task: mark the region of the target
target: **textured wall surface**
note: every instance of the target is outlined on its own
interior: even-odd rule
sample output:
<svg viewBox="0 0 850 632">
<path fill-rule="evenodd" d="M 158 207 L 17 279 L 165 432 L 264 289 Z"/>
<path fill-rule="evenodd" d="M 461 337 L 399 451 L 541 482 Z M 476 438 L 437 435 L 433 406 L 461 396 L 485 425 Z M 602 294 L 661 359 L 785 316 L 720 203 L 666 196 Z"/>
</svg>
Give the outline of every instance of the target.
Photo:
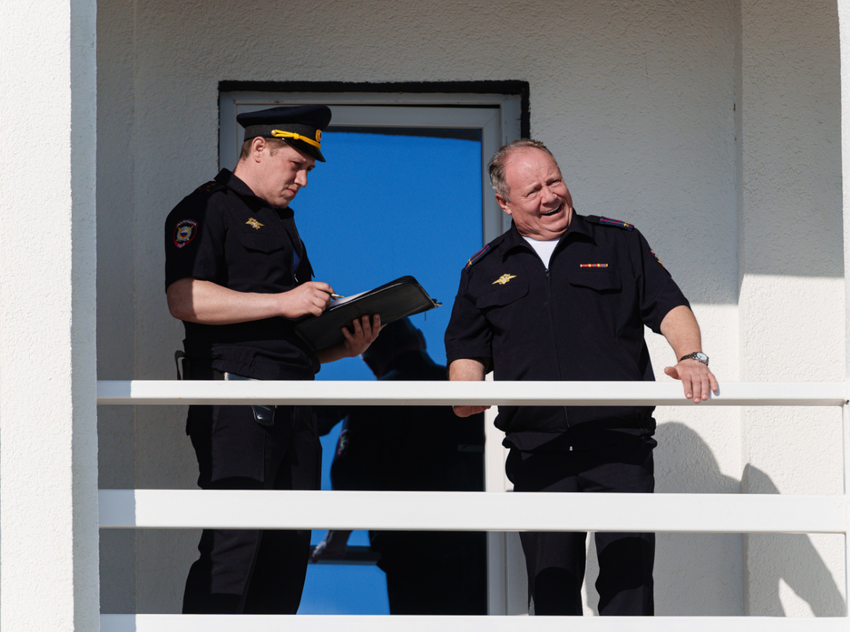
<svg viewBox="0 0 850 632">
<path fill-rule="evenodd" d="M 840 381 L 844 379 L 844 302 L 840 136 L 840 89 L 837 3 L 821 0 L 800 5 L 768 0 L 742 1 L 742 198 L 740 232 L 739 346 L 742 381 Z M 741 416 L 743 487 L 745 493 L 842 493 L 841 413 L 836 409 L 746 409 Z M 844 613 L 842 537 L 818 535 L 749 535 L 744 537 L 745 612 L 752 615 L 839 616 Z"/>
<path fill-rule="evenodd" d="M 96 130 L 95 1 L 53 2 L 11 0 L 0 4 L 0 185 L 0 403 L 0 597 L 0 627 L 7 631 L 98 630 L 97 480 L 91 464 L 97 459 L 95 324 L 95 136 Z"/>
<path fill-rule="evenodd" d="M 136 234 L 134 202 L 135 163 L 134 158 L 134 42 L 133 1 L 122 0 L 101 7 L 98 16 L 98 137 L 97 168 L 100 185 L 97 191 L 98 236 L 97 247 L 99 265 L 97 278 L 98 346 L 98 372 L 101 379 L 133 379 L 135 354 L 134 313 L 139 306 L 134 297 L 136 267 L 133 239 L 125 236 Z M 135 415 L 132 407 L 110 406 L 99 409 L 99 487 L 103 489 L 129 489 L 135 487 Z M 101 534 L 101 572 L 106 581 L 101 582 L 101 608 L 104 613 L 135 612 L 135 543 L 137 532 L 130 530 L 103 530 Z"/>
<path fill-rule="evenodd" d="M 100 379 L 123 378 L 130 364 L 136 379 L 170 379 L 183 330 L 167 313 L 162 284 L 162 221 L 170 209 L 195 186 L 209 179 L 217 169 L 218 81 L 439 81 L 520 80 L 529 82 L 531 135 L 545 141 L 558 157 L 578 210 L 625 219 L 637 224 L 693 303 L 715 371 L 722 380 L 843 379 L 843 306 L 839 139 L 838 35 L 835 5 L 819 0 L 789 9 L 780 2 L 716 1 L 538 0 L 412 4 L 386 0 L 207 3 L 185 0 L 101 0 L 100 5 L 100 119 L 111 131 L 99 134 L 99 242 L 118 224 L 122 232 L 100 247 L 100 270 L 117 284 L 115 297 L 100 300 L 100 354 L 115 375 L 101 370 Z M 661 493 L 767 491 L 835 490 L 841 479 L 835 416 L 821 411 L 745 411 L 683 407 L 658 410 L 657 488 Z M 660 535 L 656 570 L 657 612 L 665 615 L 775 613 L 764 600 L 780 601 L 788 614 L 832 613 L 841 595 L 824 600 L 797 589 L 771 540 L 733 535 Z M 194 487 L 195 465 L 180 409 L 143 407 L 136 412 L 133 432 L 111 438 L 101 480 L 134 481 L 137 487 Z M 136 536 L 137 552 L 116 544 L 105 556 L 110 573 L 135 573 L 135 593 L 115 590 L 104 603 L 105 612 L 177 612 L 184 578 L 194 553 L 196 533 L 152 531 Z M 841 555 L 830 539 L 793 536 L 800 554 L 792 562 L 800 575 L 827 588 L 841 570 Z M 662 338 L 649 334 L 657 375 L 675 359 Z M 798 305 L 816 305 L 815 318 L 793 310 Z M 823 456 L 821 468 L 807 467 L 811 455 Z M 806 442 L 805 460 L 788 454 Z M 818 437 L 802 439 L 801 423 Z M 136 470 L 125 471 L 132 450 Z"/>
</svg>

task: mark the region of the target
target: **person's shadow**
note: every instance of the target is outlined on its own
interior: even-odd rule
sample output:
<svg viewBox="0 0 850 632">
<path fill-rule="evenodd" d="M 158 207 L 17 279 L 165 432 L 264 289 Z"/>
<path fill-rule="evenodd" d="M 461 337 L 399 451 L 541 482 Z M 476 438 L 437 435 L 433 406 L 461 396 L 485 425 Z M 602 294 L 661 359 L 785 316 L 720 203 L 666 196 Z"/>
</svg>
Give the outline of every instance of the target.
<svg viewBox="0 0 850 632">
<path fill-rule="evenodd" d="M 664 616 L 787 616 L 779 595 L 781 581 L 809 605 L 814 615 L 820 617 L 840 617 L 845 615 L 845 601 L 834 579 L 808 534 L 692 534 L 658 533 L 657 538 L 655 576 L 656 614 Z M 656 435 L 659 445 L 655 452 L 656 493 L 741 493 L 742 488 L 751 493 L 776 495 L 780 492 L 765 472 L 749 464 L 744 467 L 743 482 L 723 474 L 710 448 L 695 430 L 679 422 L 659 424 Z M 598 570 L 593 539 L 589 537 L 587 607 L 598 614 L 598 597 L 592 587 Z M 828 536 L 843 540 L 842 535 Z"/>
<path fill-rule="evenodd" d="M 749 575 L 758 575 L 758 582 L 751 581 L 749 610 L 746 614 L 765 616 L 785 616 L 786 612 L 779 598 L 780 579 L 802 599 L 808 603 L 814 615 L 820 617 L 840 617 L 846 614 L 845 600 L 832 575 L 808 534 L 752 534 L 744 536 L 744 552 L 749 563 Z M 743 473 L 742 488 L 750 493 L 767 494 L 780 494 L 779 490 L 764 471 L 748 464 Z M 839 551 L 843 549 L 844 539 L 841 535 L 818 536 L 837 541 Z"/>
</svg>

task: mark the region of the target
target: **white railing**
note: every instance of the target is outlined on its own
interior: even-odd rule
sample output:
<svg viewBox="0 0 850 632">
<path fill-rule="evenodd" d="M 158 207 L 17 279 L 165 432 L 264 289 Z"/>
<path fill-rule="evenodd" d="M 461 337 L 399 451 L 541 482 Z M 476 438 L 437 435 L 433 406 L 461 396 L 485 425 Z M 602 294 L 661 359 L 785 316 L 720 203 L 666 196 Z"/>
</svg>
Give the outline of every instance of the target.
<svg viewBox="0 0 850 632">
<path fill-rule="evenodd" d="M 845 620 L 840 618 L 803 619 L 767 617 L 571 617 L 566 622 L 564 617 L 411 616 L 339 615 L 281 615 L 275 616 L 253 615 L 101 615 L 101 632 L 314 632 L 318 630 L 333 632 L 467 632 L 478 630 L 492 632 L 566 632 L 581 631 L 604 632 L 657 632 L 661 630 L 672 632 L 731 632 L 735 630 L 750 632 L 846 632 Z"/>
<path fill-rule="evenodd" d="M 297 381 L 102 381 L 98 383 L 98 405 L 226 404 L 327 405 L 554 405 L 588 406 L 593 405 L 644 405 L 679 406 L 696 405 L 685 400 L 680 383 L 634 382 L 460 382 Z M 699 406 L 843 406 L 847 387 L 842 382 L 814 383 L 724 383 L 719 394 Z"/>
<path fill-rule="evenodd" d="M 843 383 L 729 383 L 702 406 L 844 406 L 845 495 L 835 496 L 808 496 L 701 494 L 492 494 L 477 492 L 202 491 L 188 490 L 100 490 L 100 528 L 242 528 L 520 531 L 529 530 L 693 532 L 706 533 L 845 533 L 845 567 L 850 575 L 847 541 L 850 507 L 848 500 L 848 386 Z M 658 405 L 695 406 L 683 398 L 679 383 L 551 382 L 391 382 L 213 382 L 140 381 L 98 383 L 99 405 L 225 404 L 422 405 L 475 404 L 512 405 Z M 291 616 L 101 615 L 102 632 L 192 631 L 217 632 L 329 630 L 366 631 L 473 630 L 563 630 L 566 622 L 560 617 L 459 617 Z M 569 619 L 569 628 L 600 630 L 715 630 L 722 627 L 724 631 L 849 630 L 850 618 L 787 619 L 752 617 L 688 617 L 612 618 L 586 617 Z"/>
</svg>

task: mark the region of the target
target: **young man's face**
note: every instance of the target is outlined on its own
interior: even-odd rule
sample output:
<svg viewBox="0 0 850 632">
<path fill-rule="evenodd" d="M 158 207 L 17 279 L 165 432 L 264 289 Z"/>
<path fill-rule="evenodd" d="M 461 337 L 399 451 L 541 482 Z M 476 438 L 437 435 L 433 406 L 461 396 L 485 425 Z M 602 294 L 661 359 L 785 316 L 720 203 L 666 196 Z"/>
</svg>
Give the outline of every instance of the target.
<svg viewBox="0 0 850 632">
<path fill-rule="evenodd" d="M 287 207 L 299 190 L 307 185 L 307 175 L 315 167 L 315 159 L 285 144 L 279 147 L 265 142 L 258 166 L 259 170 L 254 192 L 258 197 L 263 199 L 271 206 L 281 208 Z"/>
</svg>

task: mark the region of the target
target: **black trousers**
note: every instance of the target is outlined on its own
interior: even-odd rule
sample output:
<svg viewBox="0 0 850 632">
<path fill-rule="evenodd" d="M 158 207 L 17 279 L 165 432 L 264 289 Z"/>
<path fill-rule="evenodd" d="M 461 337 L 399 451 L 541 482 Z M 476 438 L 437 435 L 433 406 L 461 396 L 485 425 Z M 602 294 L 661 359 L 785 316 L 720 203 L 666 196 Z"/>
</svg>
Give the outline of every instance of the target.
<svg viewBox="0 0 850 632">
<path fill-rule="evenodd" d="M 321 450 L 313 414 L 309 407 L 275 407 L 273 426 L 263 426 L 257 423 L 250 406 L 191 406 L 187 426 L 198 459 L 200 474 L 197 484 L 204 489 L 245 489 L 268 490 L 299 489 L 314 490 L 320 487 Z M 186 583 L 183 606 L 184 614 L 295 614 L 300 603 L 309 555 L 310 531 L 258 530 L 226 530 L 208 529 L 203 532 L 199 545 L 200 558 L 192 565 Z"/>
<path fill-rule="evenodd" d="M 384 531 L 370 533 L 372 548 L 382 553 L 378 566 L 386 572 L 387 589 L 390 613 L 396 615 L 487 615 L 486 532 L 406 532 Z"/>
<path fill-rule="evenodd" d="M 567 452 L 523 452 L 511 449 L 506 465 L 506 471 L 517 492 L 605 492 L 650 493 L 654 492 L 654 480 L 652 450 L 657 444 L 653 438 L 636 437 L 632 440 L 594 450 Z M 527 567 L 529 590 L 536 615 L 582 615 L 581 589 L 586 565 L 585 533 L 528 533 L 520 534 Z M 654 615 L 652 570 L 654 562 L 655 537 L 653 533 L 596 533 L 595 537 L 599 566 L 599 575 L 596 585 L 599 596 L 599 615 Z"/>
</svg>

